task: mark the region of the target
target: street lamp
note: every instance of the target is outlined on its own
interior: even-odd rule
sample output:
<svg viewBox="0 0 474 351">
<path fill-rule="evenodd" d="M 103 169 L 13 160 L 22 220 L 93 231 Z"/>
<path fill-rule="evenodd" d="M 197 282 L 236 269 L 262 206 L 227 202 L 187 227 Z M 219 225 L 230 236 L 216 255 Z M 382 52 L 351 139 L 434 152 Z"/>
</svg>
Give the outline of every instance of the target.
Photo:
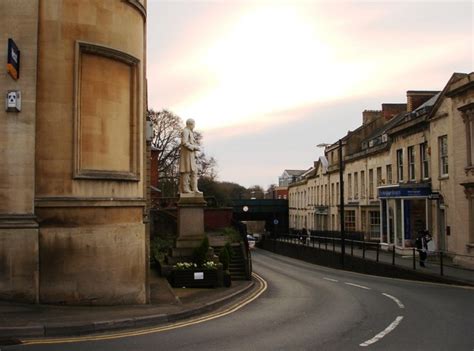
<svg viewBox="0 0 474 351">
<path fill-rule="evenodd" d="M 341 265 L 343 269 L 345 266 L 345 238 L 344 217 L 344 187 L 343 172 L 344 174 L 343 165 L 344 167 L 343 160 L 342 148 L 343 142 L 342 144 L 342 139 L 339 139 L 338 144 L 339 168 L 339 177 L 340 213 L 340 225 L 341 247 Z M 326 147 L 331 144 L 322 143 L 317 145 L 317 147 Z"/>
</svg>

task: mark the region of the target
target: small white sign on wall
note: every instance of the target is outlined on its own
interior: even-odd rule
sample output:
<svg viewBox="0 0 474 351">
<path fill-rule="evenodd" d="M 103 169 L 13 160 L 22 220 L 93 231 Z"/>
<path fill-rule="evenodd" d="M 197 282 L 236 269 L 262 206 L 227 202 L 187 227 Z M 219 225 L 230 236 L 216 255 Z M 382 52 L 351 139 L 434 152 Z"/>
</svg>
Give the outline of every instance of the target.
<svg viewBox="0 0 474 351">
<path fill-rule="evenodd" d="M 194 280 L 203 280 L 204 278 L 204 272 L 194 272 Z"/>
</svg>

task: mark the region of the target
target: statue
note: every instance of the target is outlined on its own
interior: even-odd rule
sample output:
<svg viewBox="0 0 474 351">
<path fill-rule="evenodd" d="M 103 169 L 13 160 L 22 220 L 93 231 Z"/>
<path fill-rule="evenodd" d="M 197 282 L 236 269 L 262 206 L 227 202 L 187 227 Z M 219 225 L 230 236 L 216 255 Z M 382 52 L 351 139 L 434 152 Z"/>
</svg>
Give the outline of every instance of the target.
<svg viewBox="0 0 474 351">
<path fill-rule="evenodd" d="M 201 150 L 194 137 L 195 120 L 189 118 L 186 122 L 186 127 L 182 129 L 179 173 L 180 171 L 180 194 L 196 194 L 203 195 L 198 189 L 198 183 L 196 157 L 196 151 Z"/>
</svg>

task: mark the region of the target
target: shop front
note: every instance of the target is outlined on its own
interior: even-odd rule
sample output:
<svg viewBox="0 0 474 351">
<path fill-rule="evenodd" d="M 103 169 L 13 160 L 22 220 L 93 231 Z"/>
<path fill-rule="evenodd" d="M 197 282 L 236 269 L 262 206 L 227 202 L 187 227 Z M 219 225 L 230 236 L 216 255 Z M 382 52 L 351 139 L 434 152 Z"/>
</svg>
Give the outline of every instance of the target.
<svg viewBox="0 0 474 351">
<path fill-rule="evenodd" d="M 378 194 L 380 202 L 380 211 L 381 215 L 380 228 L 380 241 L 384 246 L 395 245 L 398 249 L 413 248 L 414 242 L 420 231 L 426 230 L 430 230 L 429 226 L 431 217 L 430 200 L 432 196 L 431 187 L 429 184 L 402 184 L 394 186 L 384 186 L 378 188 Z"/>
</svg>

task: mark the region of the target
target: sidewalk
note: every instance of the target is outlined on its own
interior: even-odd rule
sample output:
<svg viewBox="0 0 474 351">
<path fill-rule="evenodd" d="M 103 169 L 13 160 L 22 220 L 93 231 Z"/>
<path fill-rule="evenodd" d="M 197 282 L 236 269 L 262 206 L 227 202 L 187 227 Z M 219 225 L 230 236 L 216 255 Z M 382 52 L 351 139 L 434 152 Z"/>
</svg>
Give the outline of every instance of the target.
<svg viewBox="0 0 474 351">
<path fill-rule="evenodd" d="M 111 331 L 122 329 L 154 326 L 188 318 L 196 315 L 215 310 L 251 291 L 255 285 L 254 281 L 235 281 L 230 288 L 201 289 L 171 288 L 165 279 L 154 276 L 150 285 L 151 289 L 151 305 L 105 306 L 68 306 L 46 305 L 13 303 L 0 300 L 0 345 L 7 343 L 13 339 L 18 338 L 53 336 L 68 336 Z"/>
</svg>

